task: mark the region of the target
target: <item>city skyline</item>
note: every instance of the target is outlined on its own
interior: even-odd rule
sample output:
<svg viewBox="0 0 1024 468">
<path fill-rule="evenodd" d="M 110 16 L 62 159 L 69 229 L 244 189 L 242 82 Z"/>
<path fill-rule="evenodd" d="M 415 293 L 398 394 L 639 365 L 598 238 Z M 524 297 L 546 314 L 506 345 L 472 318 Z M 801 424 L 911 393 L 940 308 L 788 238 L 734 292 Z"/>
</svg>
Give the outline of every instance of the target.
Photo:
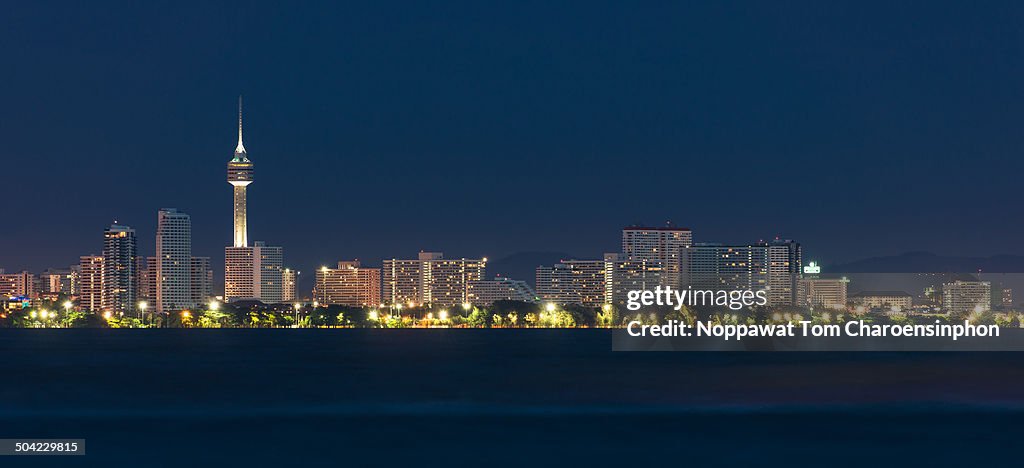
<svg viewBox="0 0 1024 468">
<path fill-rule="evenodd" d="M 220 270 L 228 225 L 221 187 L 223 156 L 234 140 L 234 96 L 244 93 L 250 110 L 247 136 L 266 176 L 250 196 L 249 230 L 287 249 L 289 266 L 304 272 L 353 257 L 369 263 L 412 249 L 498 259 L 517 252 L 552 251 L 595 259 L 617 242 L 617 229 L 630 224 L 658 225 L 667 220 L 695 228 L 695 242 L 737 243 L 778 236 L 802 240 L 810 257 L 836 263 L 921 249 L 947 255 L 1023 254 L 1014 236 L 1018 221 L 1000 207 L 1015 200 L 1013 174 L 1019 172 L 1024 99 L 1016 90 L 1024 75 L 1012 20 L 1020 13 L 1020 5 L 888 7 L 869 33 L 860 27 L 880 10 L 869 5 L 840 17 L 818 7 L 649 6 L 639 11 L 619 5 L 592 5 L 596 17 L 610 13 L 616 22 L 563 22 L 580 12 L 555 5 L 539 24 L 531 11 L 495 6 L 469 8 L 440 31 L 373 6 L 295 8 L 291 13 L 307 20 L 269 30 L 260 27 L 279 11 L 259 3 L 243 10 L 213 4 L 204 21 L 136 4 L 123 13 L 152 18 L 153 37 L 111 15 L 86 24 L 71 6 L 53 30 L 53 16 L 19 4 L 0 27 L 18 45 L 1 115 L 0 155 L 18 175 L 8 178 L 10 191 L 32 194 L 36 203 L 0 234 L 5 269 L 39 271 L 96 250 L 87 234 L 118 220 L 146 234 L 156 230 L 153 209 L 174 205 L 193 216 L 195 250 Z M 590 191 L 619 184 L 644 188 L 596 200 Z M 119 196 L 89 197 L 89 187 L 117 187 Z M 940 230 L 929 207 L 941 201 L 947 214 Z M 429 8 L 405 4 L 407 13 L 437 19 Z M 153 252 L 152 236 L 140 234 L 139 251 Z M 864 231 L 876 231 L 886 242 L 866 242 Z M 758 203 L 766 189 L 781 206 Z M 52 45 L 63 37 L 79 48 Z M 534 24 L 530 35 L 519 28 L 525 21 Z M 429 181 L 430 193 L 412 190 Z M 390 28 L 367 29 L 385 19 Z M 905 41 L 909 22 L 916 41 Z M 373 226 L 370 235 L 352 226 Z M 81 70 L 72 81 L 65 70 Z"/>
</svg>

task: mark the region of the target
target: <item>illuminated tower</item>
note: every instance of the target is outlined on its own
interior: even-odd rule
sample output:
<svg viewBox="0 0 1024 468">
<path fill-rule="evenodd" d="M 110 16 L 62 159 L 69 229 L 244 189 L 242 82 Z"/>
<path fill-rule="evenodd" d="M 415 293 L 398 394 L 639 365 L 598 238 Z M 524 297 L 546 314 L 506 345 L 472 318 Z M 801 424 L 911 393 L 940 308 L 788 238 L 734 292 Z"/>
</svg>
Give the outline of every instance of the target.
<svg viewBox="0 0 1024 468">
<path fill-rule="evenodd" d="M 233 187 L 234 202 L 233 211 L 233 245 L 225 248 L 225 279 L 224 300 L 229 301 L 253 299 L 269 303 L 278 303 L 282 301 L 283 263 L 283 251 L 281 247 L 267 246 L 264 242 L 256 241 L 250 246 L 247 235 L 247 211 L 246 188 L 253 180 L 253 164 L 248 158 L 242 141 L 242 100 L 239 96 L 238 142 L 233 157 L 228 163 L 228 181 Z"/>
<path fill-rule="evenodd" d="M 246 197 L 246 188 L 253 180 L 253 164 L 247 157 L 242 138 L 242 99 L 239 95 L 238 136 L 238 140 L 234 156 L 227 164 L 228 178 L 228 183 L 233 186 L 233 226 L 234 232 L 233 247 L 248 247 L 247 230 Z"/>
</svg>

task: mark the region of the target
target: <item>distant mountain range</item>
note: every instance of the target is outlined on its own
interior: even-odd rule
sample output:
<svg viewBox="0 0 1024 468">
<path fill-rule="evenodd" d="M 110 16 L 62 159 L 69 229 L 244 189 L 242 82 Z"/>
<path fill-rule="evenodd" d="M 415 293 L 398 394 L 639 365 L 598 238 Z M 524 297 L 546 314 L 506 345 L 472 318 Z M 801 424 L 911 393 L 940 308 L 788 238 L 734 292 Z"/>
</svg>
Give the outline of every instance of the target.
<svg viewBox="0 0 1024 468">
<path fill-rule="evenodd" d="M 927 252 L 910 252 L 899 255 L 876 257 L 865 259 L 843 264 L 836 264 L 823 266 L 823 271 L 832 273 L 973 273 L 980 270 L 984 273 L 1019 273 L 1024 272 L 1024 256 L 1014 255 L 998 255 L 987 257 L 976 257 L 942 256 Z"/>
</svg>

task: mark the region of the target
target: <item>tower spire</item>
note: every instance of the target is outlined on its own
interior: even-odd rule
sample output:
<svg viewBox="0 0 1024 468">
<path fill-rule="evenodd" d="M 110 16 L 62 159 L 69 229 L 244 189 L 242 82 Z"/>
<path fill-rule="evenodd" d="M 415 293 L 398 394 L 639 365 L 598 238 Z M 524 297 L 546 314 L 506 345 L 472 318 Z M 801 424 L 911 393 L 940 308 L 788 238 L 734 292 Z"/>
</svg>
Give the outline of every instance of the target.
<svg viewBox="0 0 1024 468">
<path fill-rule="evenodd" d="M 239 95 L 238 125 L 238 142 L 235 151 L 236 155 L 243 154 L 243 156 L 246 152 L 243 144 L 242 133 L 242 126 L 243 122 L 242 117 L 242 95 Z"/>
</svg>

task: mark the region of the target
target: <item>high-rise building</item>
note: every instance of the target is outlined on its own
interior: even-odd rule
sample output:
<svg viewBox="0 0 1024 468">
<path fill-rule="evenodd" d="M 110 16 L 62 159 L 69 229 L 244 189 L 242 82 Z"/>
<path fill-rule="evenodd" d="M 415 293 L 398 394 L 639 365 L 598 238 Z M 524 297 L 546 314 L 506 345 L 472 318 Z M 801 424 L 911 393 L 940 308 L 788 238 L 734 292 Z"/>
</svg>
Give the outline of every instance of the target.
<svg viewBox="0 0 1024 468">
<path fill-rule="evenodd" d="M 21 296 L 33 299 L 38 296 L 39 286 L 35 275 L 27 271 L 23 271 L 18 273 L 4 274 L 0 274 L 0 298 L 5 299 L 11 297 Z"/>
<path fill-rule="evenodd" d="M 605 288 L 604 303 L 624 305 L 627 300 L 628 291 L 640 290 L 653 290 L 660 285 L 663 285 L 663 261 L 651 261 L 640 259 L 630 259 L 616 253 L 606 253 L 604 263 L 604 284 Z"/>
<path fill-rule="evenodd" d="M 102 310 L 119 314 L 132 314 L 135 309 L 137 289 L 137 266 L 136 237 L 134 229 L 127 226 L 115 224 L 104 230 L 104 235 L 102 287 Z"/>
<path fill-rule="evenodd" d="M 524 281 L 510 279 L 506 277 L 497 277 L 491 280 L 471 281 L 468 287 L 469 304 L 488 306 L 498 301 L 504 301 L 508 300 L 526 302 L 537 302 L 537 296 L 531 287 Z"/>
<path fill-rule="evenodd" d="M 254 242 L 250 248 L 247 233 L 247 207 L 246 194 L 247 186 L 253 182 L 253 163 L 249 160 L 242 138 L 242 100 L 239 96 L 238 131 L 238 139 L 233 158 L 227 164 L 227 181 L 233 188 L 233 246 L 225 248 L 225 287 L 224 296 L 226 301 L 253 299 L 268 303 L 280 303 L 283 299 L 283 248 L 268 246 L 262 242 Z"/>
<path fill-rule="evenodd" d="M 987 281 L 964 281 L 958 280 L 953 282 L 943 284 L 943 311 L 951 315 L 965 315 L 975 312 L 985 312 L 991 310 L 991 283 Z"/>
<path fill-rule="evenodd" d="M 339 261 L 336 268 L 323 267 L 316 271 L 314 298 L 322 304 L 335 304 L 353 306 L 375 306 L 381 302 L 381 269 L 361 267 L 361 263 L 357 260 L 354 261 Z"/>
<path fill-rule="evenodd" d="M 254 268 L 253 248 L 247 247 L 226 247 L 225 252 L 225 284 L 224 297 L 226 301 L 256 299 L 256 288 L 254 282 L 256 274 Z"/>
<path fill-rule="evenodd" d="M 474 281 L 479 281 L 484 279 L 487 259 L 444 259 L 442 253 L 421 253 L 423 283 L 421 303 L 443 306 L 452 306 L 469 302 L 469 284 Z M 425 254 L 429 258 L 423 258 Z"/>
<path fill-rule="evenodd" d="M 204 304 L 213 296 L 213 272 L 210 265 L 210 257 L 192 257 L 190 265 L 190 278 L 191 284 L 190 288 L 191 294 L 191 305 L 194 306 Z"/>
<path fill-rule="evenodd" d="M 266 246 L 264 242 L 256 241 L 252 247 L 227 247 L 225 253 L 225 300 L 229 301 L 242 300 L 257 300 L 267 303 L 279 303 L 283 301 L 283 251 L 281 247 Z"/>
<path fill-rule="evenodd" d="M 290 302 L 295 300 L 297 296 L 297 284 L 299 272 L 293 269 L 285 268 L 282 272 L 282 302 Z"/>
<path fill-rule="evenodd" d="M 420 302 L 422 295 L 422 283 L 421 264 L 420 260 L 385 259 L 383 263 L 383 302 L 387 304 L 406 304 L 412 302 Z"/>
<path fill-rule="evenodd" d="M 796 303 L 797 285 L 802 269 L 802 252 L 801 245 L 795 241 L 776 239 L 766 244 L 767 252 L 767 261 L 768 305 L 792 305 Z"/>
<path fill-rule="evenodd" d="M 157 277 L 157 259 L 155 256 L 145 257 L 140 256 L 137 265 L 137 271 L 139 272 L 137 300 L 147 302 L 147 305 L 156 303 Z"/>
<path fill-rule="evenodd" d="M 81 267 L 80 263 L 69 266 L 70 275 L 69 273 L 70 283 L 70 290 L 69 294 L 76 297 L 80 294 L 81 284 L 80 285 L 81 271 Z"/>
<path fill-rule="evenodd" d="M 102 299 L 103 285 L 102 281 L 104 256 L 95 255 L 80 256 L 79 273 L 79 310 L 97 312 L 102 311 Z"/>
<path fill-rule="evenodd" d="M 687 251 L 692 245 L 692 233 L 690 229 L 668 225 L 664 227 L 627 227 L 622 230 L 622 252 L 624 257 L 620 260 L 642 261 L 645 266 L 652 267 L 654 262 L 661 263 L 662 272 L 660 281 L 662 286 L 670 286 L 677 289 L 686 284 L 686 269 Z"/>
<path fill-rule="evenodd" d="M 796 303 L 797 286 L 802 264 L 802 254 L 800 244 L 790 240 L 775 240 L 771 242 L 743 245 L 728 245 L 704 243 L 697 244 L 688 249 L 687 274 L 688 285 L 695 289 L 716 290 L 766 290 L 767 304 L 773 306 L 792 305 Z"/>
<path fill-rule="evenodd" d="M 264 242 L 256 241 L 253 247 L 254 253 L 253 258 L 257 261 L 253 268 L 257 275 L 254 279 L 256 298 L 266 303 L 281 303 L 283 295 L 283 251 L 282 247 L 266 246 Z"/>
<path fill-rule="evenodd" d="M 605 284 L 605 262 L 601 260 L 563 260 L 551 267 L 541 266 L 536 269 L 536 288 L 537 296 L 543 301 L 562 304 L 601 305 L 604 301 L 606 291 Z"/>
<path fill-rule="evenodd" d="M 182 310 L 192 306 L 191 283 L 191 221 L 189 215 L 172 208 L 159 210 L 156 240 L 156 273 L 157 279 L 155 312 L 166 313 Z"/>
<path fill-rule="evenodd" d="M 693 289 L 710 290 L 761 290 L 767 288 L 767 250 L 764 246 L 754 245 L 727 245 L 707 243 L 699 243 L 689 248 L 688 273 L 689 284 Z"/>
<path fill-rule="evenodd" d="M 417 260 L 407 260 L 391 259 L 383 261 L 384 302 L 390 304 L 410 303 L 449 306 L 465 303 L 469 300 L 468 289 L 469 282 L 482 280 L 485 274 L 487 259 L 445 259 L 441 252 L 420 252 Z"/>
</svg>

